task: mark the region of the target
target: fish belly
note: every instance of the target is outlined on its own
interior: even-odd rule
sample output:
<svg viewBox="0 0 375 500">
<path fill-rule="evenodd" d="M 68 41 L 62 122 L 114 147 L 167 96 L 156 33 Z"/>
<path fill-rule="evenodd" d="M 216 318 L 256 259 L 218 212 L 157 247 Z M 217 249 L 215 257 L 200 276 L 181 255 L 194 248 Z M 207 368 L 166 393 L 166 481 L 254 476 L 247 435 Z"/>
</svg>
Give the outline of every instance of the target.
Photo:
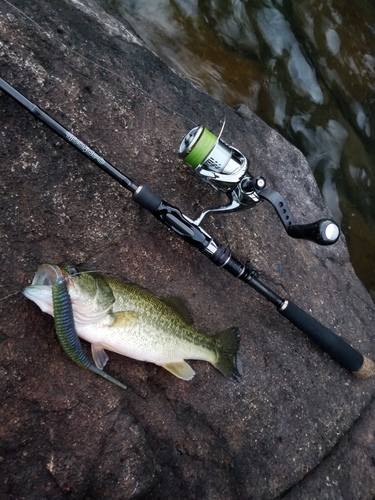
<svg viewBox="0 0 375 500">
<path fill-rule="evenodd" d="M 113 326 L 85 326 L 81 328 L 77 327 L 77 332 L 80 337 L 89 342 L 99 344 L 103 348 L 134 359 L 150 362 L 161 365 L 186 359 L 204 360 L 213 363 L 217 360 L 216 352 L 213 339 L 203 335 L 190 328 L 186 328 L 186 331 L 168 332 L 157 326 L 139 322 L 130 326 L 117 327 Z"/>
</svg>

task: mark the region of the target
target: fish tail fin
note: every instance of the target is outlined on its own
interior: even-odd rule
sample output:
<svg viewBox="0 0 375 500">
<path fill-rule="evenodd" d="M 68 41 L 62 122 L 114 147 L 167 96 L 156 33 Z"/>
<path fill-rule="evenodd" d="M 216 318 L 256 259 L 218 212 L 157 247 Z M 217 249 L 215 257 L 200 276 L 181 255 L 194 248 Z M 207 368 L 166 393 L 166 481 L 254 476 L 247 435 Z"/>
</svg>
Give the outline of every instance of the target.
<svg viewBox="0 0 375 500">
<path fill-rule="evenodd" d="M 235 381 L 239 381 L 242 374 L 242 365 L 240 360 L 238 357 L 238 353 L 240 338 L 239 330 L 233 327 L 225 330 L 215 335 L 217 343 L 218 360 L 214 365 L 219 371 L 230 379 Z"/>
</svg>

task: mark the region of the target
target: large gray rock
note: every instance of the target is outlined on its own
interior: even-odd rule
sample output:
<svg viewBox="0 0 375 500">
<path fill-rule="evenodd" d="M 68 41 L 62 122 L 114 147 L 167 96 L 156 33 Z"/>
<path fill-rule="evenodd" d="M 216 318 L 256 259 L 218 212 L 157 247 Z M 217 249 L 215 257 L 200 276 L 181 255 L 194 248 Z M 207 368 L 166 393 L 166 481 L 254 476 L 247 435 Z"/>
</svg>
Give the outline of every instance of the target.
<svg viewBox="0 0 375 500">
<path fill-rule="evenodd" d="M 241 383 L 230 382 L 205 362 L 193 362 L 197 374 L 191 382 L 181 381 L 159 367 L 111 354 L 107 371 L 129 386 L 127 392 L 74 365 L 64 354 L 53 333 L 53 320 L 20 294 L 1 300 L 0 345 L 0 498 L 35 499 L 68 498 L 105 499 L 146 498 L 265 499 L 282 498 L 372 499 L 375 490 L 373 380 L 360 381 L 321 351 L 261 297 L 219 269 L 135 204 L 127 192 L 4 94 L 0 96 L 1 136 L 1 297 L 26 287 L 40 263 L 70 261 L 135 281 L 162 295 L 178 295 L 185 300 L 199 329 L 210 334 L 235 324 L 240 328 L 242 339 L 240 351 L 244 372 Z M 223 138 L 249 156 L 252 173 L 264 175 L 271 185 L 286 196 L 296 219 L 302 223 L 329 216 L 304 157 L 244 107 L 232 110 L 191 85 L 170 70 L 122 26 L 89 3 L 58 0 L 31 2 L 13 1 L 24 13 L 5 2 L 0 2 L 0 40 L 1 76 L 136 181 L 147 185 L 192 217 L 200 208 L 219 203 L 219 196 L 201 183 L 177 157 L 178 144 L 194 122 L 211 126 L 225 114 L 228 123 Z M 289 297 L 369 357 L 375 358 L 373 303 L 351 268 L 344 240 L 329 248 L 288 238 L 272 209 L 264 203 L 251 211 L 207 219 L 205 228 L 244 261 L 249 258 L 261 272 L 261 279 L 281 295 Z"/>
</svg>

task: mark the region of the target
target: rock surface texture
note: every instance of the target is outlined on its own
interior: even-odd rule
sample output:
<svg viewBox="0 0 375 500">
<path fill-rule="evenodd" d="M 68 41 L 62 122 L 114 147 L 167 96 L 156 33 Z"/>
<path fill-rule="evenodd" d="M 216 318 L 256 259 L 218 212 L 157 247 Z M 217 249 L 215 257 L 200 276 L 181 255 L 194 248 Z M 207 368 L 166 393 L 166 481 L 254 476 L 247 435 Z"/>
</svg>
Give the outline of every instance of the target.
<svg viewBox="0 0 375 500">
<path fill-rule="evenodd" d="M 371 499 L 375 496 L 374 380 L 360 381 L 320 350 L 260 296 L 211 263 L 134 203 L 129 193 L 2 92 L 0 99 L 1 182 L 0 186 L 1 298 L 20 290 L 30 282 L 39 264 L 70 262 L 136 282 L 163 296 L 176 295 L 184 299 L 199 330 L 211 334 L 233 325 L 241 331 L 240 355 L 244 372 L 240 384 L 229 381 L 206 362 L 192 362 L 197 375 L 190 383 L 179 380 L 163 369 L 110 353 L 107 371 L 129 386 L 127 392 L 74 365 L 64 354 L 54 334 L 52 319 L 19 293 L 0 301 L 0 499 L 265 499 Z M 193 218 L 202 208 L 226 201 L 201 182 L 176 156 L 180 141 L 196 122 L 210 127 L 225 114 L 227 123 L 223 139 L 248 155 L 253 175 L 261 175 L 286 197 L 297 222 L 306 223 L 329 215 L 303 155 L 243 106 L 228 108 L 171 71 L 130 32 L 92 3 L 55 0 L 27 2 L 17 0 L 0 2 L 0 52 L 1 76 L 136 182 L 146 185 Z M 288 238 L 272 208 L 265 203 L 254 209 L 232 215 L 208 217 L 203 226 L 243 261 L 250 259 L 263 281 L 283 296 L 287 296 L 366 355 L 375 359 L 375 307 L 350 265 L 344 239 L 330 248 Z"/>
</svg>

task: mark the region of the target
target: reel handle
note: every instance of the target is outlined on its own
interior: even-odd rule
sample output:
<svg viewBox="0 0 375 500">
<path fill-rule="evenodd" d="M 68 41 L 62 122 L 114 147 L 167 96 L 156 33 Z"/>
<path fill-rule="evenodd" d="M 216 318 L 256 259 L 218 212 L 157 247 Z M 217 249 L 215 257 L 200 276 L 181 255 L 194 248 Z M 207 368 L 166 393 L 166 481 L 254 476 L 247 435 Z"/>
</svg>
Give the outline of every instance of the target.
<svg viewBox="0 0 375 500">
<path fill-rule="evenodd" d="M 315 222 L 303 225 L 295 224 L 294 220 L 286 201 L 280 193 L 265 185 L 265 181 L 261 176 L 252 180 L 252 183 L 260 199 L 267 200 L 273 206 L 285 228 L 289 236 L 296 239 L 305 239 L 324 246 L 334 244 L 338 239 L 340 235 L 340 231 L 338 226 L 332 219 L 321 219 Z"/>
</svg>

